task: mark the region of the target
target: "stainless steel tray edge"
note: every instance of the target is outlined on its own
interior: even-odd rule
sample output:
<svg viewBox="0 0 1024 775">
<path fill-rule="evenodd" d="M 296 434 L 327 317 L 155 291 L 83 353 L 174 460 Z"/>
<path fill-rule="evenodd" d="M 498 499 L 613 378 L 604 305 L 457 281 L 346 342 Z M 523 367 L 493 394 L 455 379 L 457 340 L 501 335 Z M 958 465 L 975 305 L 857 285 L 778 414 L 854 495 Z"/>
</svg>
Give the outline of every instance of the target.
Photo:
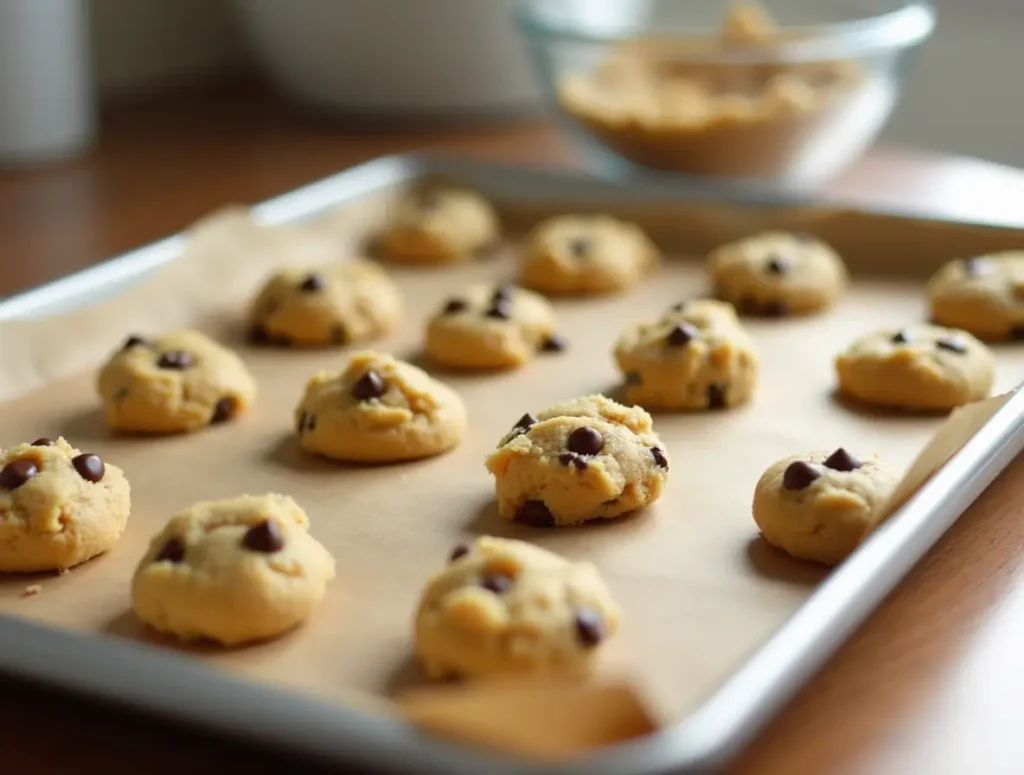
<svg viewBox="0 0 1024 775">
<path fill-rule="evenodd" d="M 532 766 L 423 736 L 403 723 L 240 680 L 185 657 L 105 636 L 85 636 L 0 615 L 0 673 L 269 745 L 336 764 L 396 773 L 514 772 L 663 775 L 705 771 L 732 757 L 838 648 L 946 530 L 1024 446 L 1024 394 L 1018 390 L 944 468 L 815 591 L 803 606 L 698 710 L 678 724 L 644 740 L 616 746 L 573 764 Z M 620 186 L 577 174 L 407 154 L 376 159 L 252 207 L 256 219 L 271 225 L 305 218 L 343 201 L 427 174 L 451 175 L 510 196 L 536 185 L 538 176 L 562 198 L 568 191 L 595 199 L 623 195 Z M 126 285 L 174 257 L 181 249 L 183 236 L 175 235 L 1 302 L 0 320 L 29 317 L 75 306 Z M 698 190 L 636 183 L 628 190 L 631 199 L 718 198 L 752 204 L 795 204 L 801 200 L 702 188 Z"/>
</svg>

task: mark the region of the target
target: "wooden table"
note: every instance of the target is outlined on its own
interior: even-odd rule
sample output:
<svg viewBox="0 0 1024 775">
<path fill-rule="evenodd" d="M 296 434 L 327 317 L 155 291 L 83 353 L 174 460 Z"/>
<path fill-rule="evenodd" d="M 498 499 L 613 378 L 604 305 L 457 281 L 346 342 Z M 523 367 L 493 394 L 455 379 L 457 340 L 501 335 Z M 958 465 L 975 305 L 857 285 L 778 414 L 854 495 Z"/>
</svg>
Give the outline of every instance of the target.
<svg viewBox="0 0 1024 775">
<path fill-rule="evenodd" d="M 1024 737 L 1018 729 L 1024 710 L 1024 587 L 1020 548 L 1024 540 L 1024 462 L 1019 459 L 954 527 L 859 633 L 735 764 L 735 775 L 795 775 L 799 773 L 1024 773 Z M 101 144 L 89 157 L 46 170 L 2 173 L 0 184 L 0 294 L 12 293 L 181 228 L 211 209 L 229 202 L 254 202 L 379 154 L 422 148 L 561 165 L 576 162 L 564 139 L 546 122 L 535 120 L 489 128 L 435 127 L 413 131 L 372 126 L 335 127 L 300 121 L 255 90 L 244 89 L 170 98 L 118 109 L 107 116 Z M 264 755 L 165 726 L 0 682 L 0 732 L 4 772 L 220 772 L 269 762 Z M 915 152 L 877 151 L 828 187 L 827 194 L 960 217 L 996 218 L 1024 225 L 1024 172 L 972 160 Z"/>
</svg>

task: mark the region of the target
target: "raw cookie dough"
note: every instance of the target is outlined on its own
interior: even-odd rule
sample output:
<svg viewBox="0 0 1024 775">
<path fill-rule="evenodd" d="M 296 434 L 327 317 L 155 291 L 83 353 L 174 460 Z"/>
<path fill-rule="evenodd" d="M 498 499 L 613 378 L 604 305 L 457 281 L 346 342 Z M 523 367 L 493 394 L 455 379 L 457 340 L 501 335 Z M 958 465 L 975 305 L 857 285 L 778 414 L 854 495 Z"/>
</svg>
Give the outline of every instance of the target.
<svg viewBox="0 0 1024 775">
<path fill-rule="evenodd" d="M 388 334 L 399 325 L 402 315 L 402 297 L 395 283 L 374 263 L 358 259 L 348 259 L 314 269 L 289 268 L 278 271 L 269 278 L 252 303 L 249 315 L 250 330 L 253 341 L 298 346 L 337 345 L 371 340 Z"/>
<path fill-rule="evenodd" d="M 464 260 L 496 243 L 500 235 L 500 227 L 497 216 L 490 204 L 480 195 L 468 190 L 436 187 L 413 192 L 398 202 L 380 239 L 380 247 L 383 254 L 396 261 L 424 264 L 443 263 Z"/>
<path fill-rule="evenodd" d="M 119 431 L 163 433 L 188 431 L 230 420 L 246 411 L 256 398 L 256 383 L 239 355 L 195 331 L 185 330 L 148 339 L 133 334 L 101 369 L 98 376 L 98 390 L 103 402 L 108 426 Z"/>
<path fill-rule="evenodd" d="M 341 373 L 321 372 L 309 379 L 304 396 L 295 410 L 295 423 L 301 446 L 310 451 L 343 461 L 379 463 L 415 459 L 439 454 L 456 446 L 463 436 L 466 425 L 466 410 L 460 395 L 415 366 L 376 352 L 354 353 Z"/>
<path fill-rule="evenodd" d="M 245 495 L 224 500 L 198 503 L 173 517 L 154 538 L 134 574 L 131 593 L 133 609 L 140 620 L 158 630 L 185 639 L 208 639 L 229 646 L 278 636 L 304 622 L 324 596 L 327 584 L 334 576 L 334 561 L 328 551 L 308 533 L 309 519 L 295 501 L 284 495 L 269 494 L 260 496 Z"/>
<path fill-rule="evenodd" d="M 707 260 L 708 273 L 716 296 L 733 304 L 741 314 L 772 316 L 797 315 L 818 312 L 832 305 L 847 286 L 847 272 L 842 260 L 830 246 L 808 235 L 779 232 L 765 232 L 739 241 L 721 246 L 710 253 Z"/>
<path fill-rule="evenodd" d="M 555 314 L 549 302 L 535 292 L 509 285 L 475 284 L 445 300 L 428 323 L 426 337 L 426 351 L 438 363 L 452 367 L 474 369 L 499 369 L 519 366 L 531 359 L 538 350 L 557 351 L 564 349 L 565 341 L 555 334 Z"/>
<path fill-rule="evenodd" d="M 932 277 L 927 289 L 932 321 L 940 325 L 961 328 L 984 340 L 995 341 L 1024 339 L 1024 251 L 1010 251 L 949 262 Z"/>
<path fill-rule="evenodd" d="M 993 384 L 995 360 L 990 350 L 970 334 L 960 330 L 921 324 L 900 328 L 886 328 L 859 338 L 835 359 L 839 392 L 860 401 L 893 408 L 932 410 L 945 410 L 987 397 Z"/>
<path fill-rule="evenodd" d="M 471 544 L 455 547 L 449 565 L 429 581 L 419 605 L 415 623 L 415 649 L 430 677 L 478 677 L 516 674 L 583 675 L 592 669 L 604 643 L 618 631 L 620 611 L 594 565 L 583 562 L 571 562 L 551 552 L 520 541 L 482 536 Z"/>
<path fill-rule="evenodd" d="M 536 416 L 525 414 L 486 459 L 486 465 L 494 476 L 498 511 L 502 517 L 538 527 L 574 525 L 588 520 L 613 518 L 652 504 L 660 495 L 668 475 L 669 456 L 653 428 L 651 416 L 641 407 L 626 407 L 597 394 L 556 405 Z"/>
<path fill-rule="evenodd" d="M 758 377 L 758 360 L 749 336 L 740 324 L 731 305 L 716 300 L 695 300 L 678 303 L 656 320 L 632 325 L 621 335 L 614 348 L 614 356 L 625 377 L 627 402 L 650 408 L 677 410 L 721 409 L 745 403 L 754 392 Z"/>
<path fill-rule="evenodd" d="M 522 285 L 553 295 L 591 295 L 621 292 L 633 286 L 646 276 L 660 261 L 660 253 L 656 246 L 638 226 L 604 215 L 566 215 L 552 218 L 541 223 L 527 236 L 521 275 Z"/>
<path fill-rule="evenodd" d="M 886 515 L 885 510 L 900 477 L 896 468 L 874 456 L 862 459 L 840 448 L 833 451 L 817 451 L 788 457 L 775 463 L 766 470 L 756 485 L 753 501 L 753 518 L 767 542 L 798 558 L 834 566 L 847 557 Z"/>
<path fill-rule="evenodd" d="M 779 177 L 821 174 L 870 133 L 872 120 L 885 116 L 892 104 L 892 86 L 881 79 L 874 79 L 855 61 L 771 62 L 761 57 L 752 62 L 728 61 L 735 49 L 751 45 L 768 47 L 795 34 L 779 29 L 765 10 L 752 2 L 733 3 L 718 35 L 650 36 L 621 44 L 592 69 L 563 71 L 555 85 L 560 105 L 601 142 L 631 162 L 652 168 L 701 174 L 749 177 Z"/>
<path fill-rule="evenodd" d="M 35 572 L 69 568 L 111 549 L 121 536 L 130 513 L 130 487 L 121 470 L 93 454 L 80 452 L 62 438 L 55 440 L 41 438 L 30 444 L 21 444 L 9 450 L 0 450 L 0 572 Z"/>
</svg>

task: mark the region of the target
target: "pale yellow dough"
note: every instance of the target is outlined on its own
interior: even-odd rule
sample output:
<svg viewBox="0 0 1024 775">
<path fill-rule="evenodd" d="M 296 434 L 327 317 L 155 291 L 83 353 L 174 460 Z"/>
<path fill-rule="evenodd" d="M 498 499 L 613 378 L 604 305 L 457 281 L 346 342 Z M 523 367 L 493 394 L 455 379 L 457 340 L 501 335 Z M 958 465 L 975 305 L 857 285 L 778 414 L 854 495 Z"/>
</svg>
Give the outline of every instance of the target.
<svg viewBox="0 0 1024 775">
<path fill-rule="evenodd" d="M 410 193 L 398 201 L 389 215 L 389 221 L 380 238 L 381 253 L 394 261 L 423 264 L 444 263 L 465 260 L 495 243 L 500 236 L 500 224 L 492 206 L 477 193 L 457 188 L 436 187 Z"/>
<path fill-rule="evenodd" d="M 927 291 L 932 321 L 939 325 L 961 328 L 984 340 L 995 341 L 1024 339 L 1024 251 L 1009 251 L 950 262 L 943 266 L 930 280 Z"/>
</svg>

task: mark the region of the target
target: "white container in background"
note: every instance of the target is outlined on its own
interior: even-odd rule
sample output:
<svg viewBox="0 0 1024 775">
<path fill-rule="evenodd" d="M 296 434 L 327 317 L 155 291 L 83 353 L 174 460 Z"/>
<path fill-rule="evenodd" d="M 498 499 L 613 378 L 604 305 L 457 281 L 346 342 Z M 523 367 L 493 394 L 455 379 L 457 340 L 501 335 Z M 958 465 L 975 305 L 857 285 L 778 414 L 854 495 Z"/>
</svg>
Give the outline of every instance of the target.
<svg viewBox="0 0 1024 775">
<path fill-rule="evenodd" d="M 0 164 L 6 165 L 55 160 L 81 152 L 92 142 L 95 130 L 95 109 L 92 96 L 89 62 L 86 0 L 0 0 Z"/>
</svg>

